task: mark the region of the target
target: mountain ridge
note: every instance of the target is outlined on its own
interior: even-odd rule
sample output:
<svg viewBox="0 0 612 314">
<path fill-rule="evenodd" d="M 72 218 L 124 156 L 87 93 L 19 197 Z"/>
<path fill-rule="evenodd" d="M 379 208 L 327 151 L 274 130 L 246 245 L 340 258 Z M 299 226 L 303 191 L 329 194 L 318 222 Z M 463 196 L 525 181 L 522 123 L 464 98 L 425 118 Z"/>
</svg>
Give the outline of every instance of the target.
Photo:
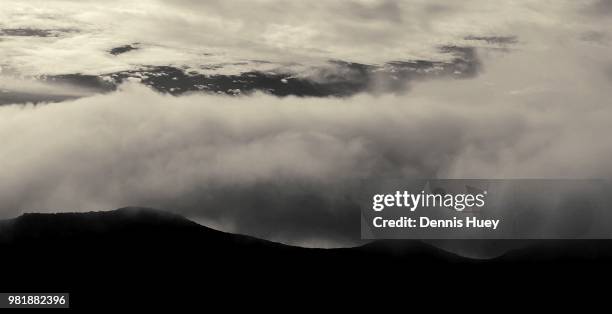
<svg viewBox="0 0 612 314">
<path fill-rule="evenodd" d="M 38 241 L 68 240 L 72 237 L 93 237 L 117 233 L 122 237 L 132 237 L 139 240 L 147 240 L 138 237 L 138 231 L 146 231 L 146 236 L 152 241 L 159 241 L 166 235 L 172 236 L 174 231 L 180 236 L 196 236 L 199 240 L 209 237 L 214 241 L 247 242 L 251 245 L 274 247 L 279 249 L 300 250 L 306 252 L 346 252 L 353 251 L 359 254 L 381 254 L 396 258 L 413 250 L 426 255 L 433 255 L 443 260 L 461 261 L 465 263 L 522 261 L 527 262 L 545 261 L 557 258 L 566 258 L 574 261 L 582 259 L 589 260 L 600 258 L 612 260 L 612 245 L 606 240 L 523 241 L 524 245 L 493 258 L 481 259 L 460 256 L 419 240 L 391 240 L 373 241 L 359 246 L 340 248 L 309 248 L 290 245 L 246 235 L 230 233 L 214 229 L 195 222 L 175 213 L 157 209 L 138 207 L 125 207 L 108 211 L 41 213 L 25 213 L 15 218 L 0 220 L 0 245 L 14 245 L 24 243 L 34 243 Z"/>
<path fill-rule="evenodd" d="M 11 219 L 0 220 L 0 244 L 20 242 L 37 241 L 41 236 L 48 240 L 53 237 L 64 238 L 80 233 L 95 235 L 111 232 L 126 232 L 133 235 L 128 229 L 132 227 L 152 227 L 163 226 L 171 232 L 181 229 L 185 231 L 203 233 L 205 236 L 232 239 L 239 241 L 251 241 L 258 244 L 286 249 L 294 249 L 314 252 L 319 251 L 323 252 L 336 250 L 341 251 L 354 250 L 358 251 L 371 250 L 375 251 L 394 250 L 398 249 L 374 242 L 359 246 L 343 248 L 310 248 L 295 246 L 263 239 L 247 235 L 229 233 L 211 228 L 192 221 L 180 215 L 157 209 L 137 207 L 124 207 L 115 210 L 107 211 L 73 212 L 45 213 L 26 213 Z M 432 253 L 438 253 L 444 255 L 448 258 L 456 257 L 460 259 L 465 259 L 452 253 L 447 252 L 425 243 L 418 243 L 421 251 L 427 248 L 431 248 Z"/>
<path fill-rule="evenodd" d="M 609 280 L 609 259 L 567 259 L 544 253 L 547 258 L 533 259 L 539 249 L 525 249 L 511 256 L 488 260 L 474 260 L 452 254 L 420 241 L 375 241 L 358 247 L 331 249 L 301 248 L 245 236 L 222 232 L 198 224 L 178 215 L 161 211 L 131 207 L 113 211 L 81 213 L 25 214 L 13 219 L 0 221 L 0 269 L 2 273 L 0 288 L 6 291 L 26 291 L 70 292 L 72 308 L 161 307 L 201 306 L 201 301 L 222 306 L 236 303 L 247 305 L 264 300 L 279 300 L 301 302 L 316 300 L 317 305 L 328 300 L 338 304 L 367 292 L 370 300 L 396 298 L 400 300 L 408 294 L 414 297 L 427 297 L 429 293 L 437 290 L 456 292 L 459 298 L 469 291 L 476 291 L 482 296 L 495 295 L 514 284 L 522 284 L 526 293 L 539 293 L 538 285 L 523 285 L 534 281 L 559 288 L 570 280 L 582 285 L 586 279 L 596 276 L 602 280 Z M 607 243 L 599 249 L 606 251 Z M 482 290 L 484 282 L 489 288 Z M 584 261 L 590 262 L 586 268 Z"/>
</svg>

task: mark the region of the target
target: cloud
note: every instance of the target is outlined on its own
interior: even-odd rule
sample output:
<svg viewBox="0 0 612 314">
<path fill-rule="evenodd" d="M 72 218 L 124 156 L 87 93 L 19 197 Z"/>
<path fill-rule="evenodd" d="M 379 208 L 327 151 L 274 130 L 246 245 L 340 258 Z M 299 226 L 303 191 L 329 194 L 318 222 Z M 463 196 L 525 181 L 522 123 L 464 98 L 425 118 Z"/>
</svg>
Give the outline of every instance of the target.
<svg viewBox="0 0 612 314">
<path fill-rule="evenodd" d="M 84 87 L 79 87 L 68 84 L 56 83 L 47 83 L 35 80 L 30 80 L 7 75 L 0 75 L 0 105 L 20 103 L 33 103 L 54 102 L 94 95 L 95 91 Z"/>
<path fill-rule="evenodd" d="M 569 35 L 598 30 L 579 9 L 584 7 L 573 1 L 538 2 L 526 1 L 497 3 L 481 0 L 462 1 L 461 5 L 442 0 L 428 1 L 358 0 L 323 2 L 303 2 L 280 0 L 234 1 L 154 1 L 95 1 L 39 0 L 27 1 L 2 0 L 3 10 L 0 14 L 0 29 L 26 30 L 30 33 L 43 33 L 52 30 L 71 30 L 49 37 L 27 36 L 4 36 L 0 42 L 0 66 L 30 75 L 47 74 L 100 74 L 129 70 L 145 65 L 172 65 L 206 73 L 232 73 L 257 69 L 263 65 L 252 60 L 270 61 L 275 67 L 297 63 L 316 67 L 331 59 L 370 64 L 420 59 L 429 60 L 448 60 L 452 57 L 437 48 L 445 45 L 497 47 L 498 43 L 490 41 L 474 42 L 465 38 L 506 38 L 517 36 L 525 47 L 537 47 L 546 44 L 540 40 L 531 40 L 532 34 L 542 29 L 556 28 Z M 111 49 L 139 42 L 139 50 L 119 55 L 110 54 Z M 218 64 L 227 65 L 222 67 L 210 67 Z"/>
<path fill-rule="evenodd" d="M 608 0 L 593 0 L 587 7 L 586 11 L 591 14 L 598 16 L 607 16 L 611 14 L 612 14 L 612 1 Z"/>
<path fill-rule="evenodd" d="M 24 211 L 105 210 L 128 205 L 166 208 L 229 231 L 240 232 L 295 244 L 349 244 L 358 238 L 358 211 L 354 202 L 355 182 L 388 175 L 403 175 L 411 177 L 467 178 L 565 177 L 574 178 L 610 177 L 612 165 L 609 159 L 612 147 L 607 138 L 612 115 L 608 74 L 601 66 L 610 58 L 603 47 L 582 44 L 554 51 L 555 58 L 550 58 L 550 51 L 505 53 L 493 52 L 485 56 L 486 73 L 474 80 L 443 80 L 420 82 L 409 94 L 375 96 L 364 94 L 348 98 L 281 98 L 260 94 L 242 97 L 191 95 L 176 97 L 156 93 L 138 84 L 126 84 L 117 92 L 42 106 L 0 106 L 0 131 L 2 175 L 0 179 L 0 212 L 8 217 Z M 518 71 L 517 64 L 530 66 Z"/>
<path fill-rule="evenodd" d="M 612 114 L 609 104 L 612 61 L 605 19 L 594 19 L 584 8 L 596 2 L 578 5 L 575 1 L 494 3 L 482 0 L 465 1 L 460 5 L 442 1 L 378 1 L 304 2 L 273 0 L 244 1 L 237 4 L 224 1 L 130 2 L 67 1 L 21 2 L 2 0 L 2 29 L 78 30 L 54 36 L 7 36 L 0 41 L 0 62 L 4 70 L 19 74 L 104 73 L 129 69 L 145 64 L 187 66 L 258 59 L 279 62 L 315 63 L 334 59 L 372 63 L 418 58 L 433 59 L 450 57 L 439 52 L 439 45 L 478 45 L 484 72 L 470 80 L 427 80 L 414 85 L 409 93 L 376 96 L 365 94 L 344 98 L 280 98 L 259 94 L 241 97 L 202 95 L 168 96 L 131 82 L 115 92 L 47 105 L 0 106 L 0 165 L 0 214 L 9 217 L 25 211 L 74 211 L 105 210 L 125 206 L 150 206 L 172 210 L 219 228 L 295 244 L 326 245 L 351 244 L 357 241 L 359 215 L 352 197 L 357 193 L 356 182 L 386 175 L 451 178 L 567 177 L 571 178 L 610 177 L 611 171 L 609 134 Z M 136 43 L 139 49 L 118 55 L 108 53 L 113 48 Z M 498 46 L 499 38 L 516 38 L 517 47 Z"/>
</svg>

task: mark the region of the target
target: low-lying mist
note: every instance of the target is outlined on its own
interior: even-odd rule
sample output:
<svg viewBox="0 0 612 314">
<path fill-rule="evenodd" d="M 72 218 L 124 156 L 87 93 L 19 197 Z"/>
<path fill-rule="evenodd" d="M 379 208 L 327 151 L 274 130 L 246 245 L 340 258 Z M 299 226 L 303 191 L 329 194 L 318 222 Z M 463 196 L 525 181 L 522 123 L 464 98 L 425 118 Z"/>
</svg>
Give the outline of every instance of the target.
<svg viewBox="0 0 612 314">
<path fill-rule="evenodd" d="M 125 206 L 152 206 L 175 211 L 188 217 L 226 231 L 244 233 L 293 244 L 317 246 L 351 245 L 359 242 L 359 210 L 349 201 L 355 181 L 388 175 L 427 178 L 606 178 L 612 174 L 612 141 L 608 140 L 612 123 L 610 63 L 605 48 L 584 43 L 564 50 L 499 52 L 481 51 L 486 71 L 476 79 L 426 81 L 415 84 L 407 94 L 375 96 L 364 94 L 348 98 L 279 98 L 263 94 L 237 97 L 196 94 L 177 97 L 160 94 L 136 83 L 126 84 L 117 92 L 46 105 L 12 105 L 0 107 L 0 165 L 0 215 L 5 218 L 32 211 L 80 211 L 107 210 Z"/>
</svg>

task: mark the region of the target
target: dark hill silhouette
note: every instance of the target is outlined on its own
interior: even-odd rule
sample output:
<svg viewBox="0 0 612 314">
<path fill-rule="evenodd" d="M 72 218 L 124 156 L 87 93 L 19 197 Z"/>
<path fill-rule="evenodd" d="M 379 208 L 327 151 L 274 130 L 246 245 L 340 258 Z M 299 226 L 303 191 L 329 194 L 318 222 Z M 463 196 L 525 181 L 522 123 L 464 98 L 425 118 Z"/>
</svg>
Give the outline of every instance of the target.
<svg viewBox="0 0 612 314">
<path fill-rule="evenodd" d="M 178 215 L 153 209 L 131 207 L 105 212 L 39 214 L 35 213 L 25 214 L 15 219 L 0 222 L 0 245 L 17 250 L 24 246 L 45 246 L 45 249 L 61 251 L 72 246 L 81 246 L 90 245 L 81 249 L 85 251 L 91 250 L 96 251 L 108 248 L 120 249 L 129 246 L 134 250 L 144 250 L 154 247 L 158 249 L 173 249 L 182 248 L 188 245 L 190 249 L 214 252 L 218 250 L 226 256 L 235 255 L 247 255 L 253 252 L 260 258 L 267 258 L 262 252 L 273 252 L 275 257 L 323 257 L 333 255 L 365 258 L 374 255 L 397 259 L 409 259 L 431 262 L 459 262 L 468 260 L 420 242 L 411 242 L 408 251 L 404 244 L 400 253 L 391 243 L 378 242 L 354 248 L 342 249 L 317 249 L 296 247 L 245 236 L 218 231 L 198 224 Z"/>
<path fill-rule="evenodd" d="M 368 292 L 404 294 L 408 291 L 438 291 L 465 291 L 467 284 L 525 282 L 534 281 L 553 283 L 571 278 L 580 279 L 597 271 L 602 280 L 608 275 L 602 271 L 611 259 L 609 242 L 571 242 L 569 246 L 558 242 L 539 243 L 492 260 L 476 260 L 460 257 L 418 241 L 379 241 L 355 248 L 333 249 L 313 249 L 294 247 L 245 236 L 216 231 L 170 213 L 143 208 L 126 208 L 108 212 L 41 214 L 26 214 L 17 218 L 0 222 L 0 262 L 3 272 L 0 288 L 5 291 L 24 291 L 71 292 L 73 307 L 127 304 L 138 306 L 174 302 L 196 302 L 205 296 L 208 302 L 220 302 L 221 297 L 239 297 L 243 301 L 268 297 L 325 299 Z M 478 293 L 496 291 L 487 289 Z M 404 288 L 394 290 L 398 284 Z M 574 275 L 566 271 L 576 270 Z"/>
</svg>

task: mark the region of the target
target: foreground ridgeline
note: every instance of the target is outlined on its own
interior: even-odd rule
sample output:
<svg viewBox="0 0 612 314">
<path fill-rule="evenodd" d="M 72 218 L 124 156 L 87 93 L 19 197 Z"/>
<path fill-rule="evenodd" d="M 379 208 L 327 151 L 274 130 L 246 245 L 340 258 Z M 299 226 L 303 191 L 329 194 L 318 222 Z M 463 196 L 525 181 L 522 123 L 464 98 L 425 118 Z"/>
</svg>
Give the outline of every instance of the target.
<svg viewBox="0 0 612 314">
<path fill-rule="evenodd" d="M 381 285 L 411 282 L 422 291 L 432 291 L 444 280 L 447 289 L 454 290 L 487 277 L 487 283 L 529 280 L 535 275 L 550 282 L 572 278 L 569 268 L 598 273 L 611 259 L 612 245 L 608 241 L 531 242 L 524 248 L 490 260 L 475 260 L 449 253 L 419 241 L 377 241 L 359 247 L 339 249 L 312 249 L 289 246 L 245 236 L 219 232 L 166 212 L 137 208 L 127 208 L 108 212 L 46 214 L 27 214 L 14 219 L 0 222 L 0 249 L 3 254 L 0 265 L 4 271 L 1 284 L 4 291 L 71 292 L 71 306 L 127 304 L 152 304 L 172 300 L 187 302 L 207 286 L 210 302 L 220 302 L 217 297 L 234 290 L 243 297 L 260 298 L 272 294 L 278 297 L 291 298 L 306 295 L 352 295 L 364 289 L 389 289 Z M 560 269 L 565 269 L 564 277 L 557 276 Z M 270 287 L 262 290 L 263 283 Z"/>
</svg>

